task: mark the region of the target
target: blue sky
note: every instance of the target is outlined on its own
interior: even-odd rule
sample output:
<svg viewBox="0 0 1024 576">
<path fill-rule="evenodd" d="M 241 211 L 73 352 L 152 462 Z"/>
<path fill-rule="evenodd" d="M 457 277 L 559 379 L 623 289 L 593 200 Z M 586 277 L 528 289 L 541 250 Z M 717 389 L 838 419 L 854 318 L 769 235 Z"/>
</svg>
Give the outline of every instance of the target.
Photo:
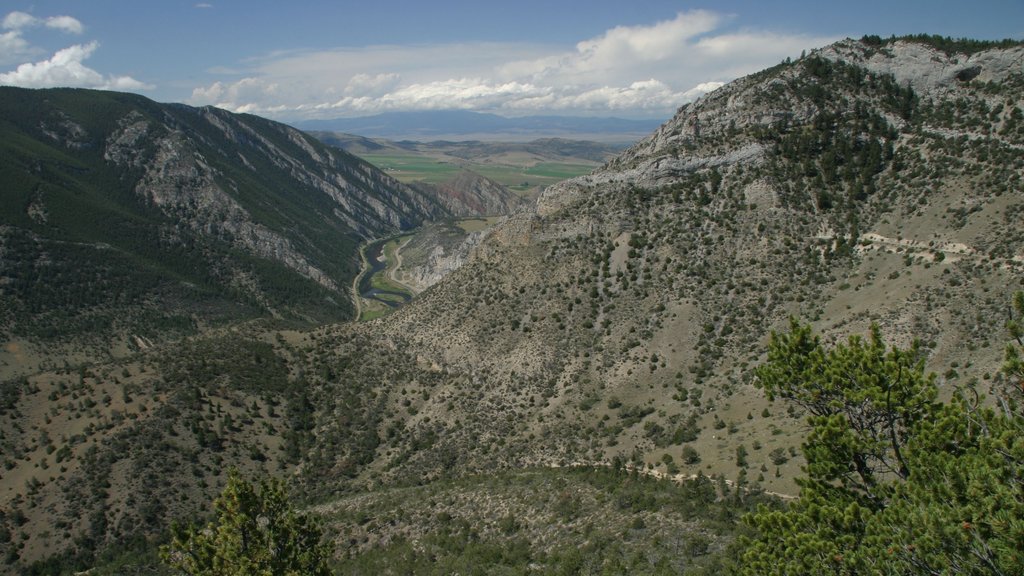
<svg viewBox="0 0 1024 576">
<path fill-rule="evenodd" d="M 1024 0 L 926 1 L 742 1 L 596 0 L 571 2 L 555 0 L 398 2 L 385 0 L 272 2 L 264 0 L 237 1 L 5 0 L 0 31 L 0 83 L 30 87 L 75 86 L 137 92 L 157 100 L 216 105 L 284 120 L 365 115 L 392 110 L 469 109 L 509 115 L 560 114 L 659 118 L 669 116 L 676 107 L 734 78 L 847 36 L 925 33 L 985 39 L 1024 38 Z"/>
</svg>

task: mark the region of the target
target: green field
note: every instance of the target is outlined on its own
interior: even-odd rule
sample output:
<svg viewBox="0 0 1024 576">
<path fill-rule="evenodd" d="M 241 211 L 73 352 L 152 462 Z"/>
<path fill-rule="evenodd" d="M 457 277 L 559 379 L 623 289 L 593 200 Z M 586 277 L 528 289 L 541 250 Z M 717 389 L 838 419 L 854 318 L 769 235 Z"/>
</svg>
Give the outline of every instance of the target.
<svg viewBox="0 0 1024 576">
<path fill-rule="evenodd" d="M 375 154 L 365 153 L 362 158 L 386 172 L 393 177 L 403 182 L 422 181 L 435 184 L 441 183 L 451 179 L 461 171 L 463 167 L 448 161 L 444 161 L 413 152 L 405 154 L 401 153 Z"/>
<path fill-rule="evenodd" d="M 471 169 L 510 188 L 520 188 L 525 189 L 540 186 L 548 186 L 563 180 L 589 173 L 595 168 L 591 165 L 564 163 L 539 163 L 533 166 L 526 167 L 522 166 L 487 164 L 474 164 Z"/>
<path fill-rule="evenodd" d="M 539 186 L 547 186 L 565 179 L 589 173 L 596 166 L 580 163 L 564 163 L 554 162 L 532 163 L 524 158 L 523 164 L 517 164 L 514 158 L 507 159 L 509 163 L 477 162 L 450 157 L 437 157 L 411 151 L 407 153 L 391 152 L 383 154 L 363 153 L 362 157 L 395 178 L 406 183 L 419 181 L 435 184 L 443 183 L 452 179 L 461 171 L 465 169 L 471 170 L 512 189 L 527 189 Z"/>
</svg>

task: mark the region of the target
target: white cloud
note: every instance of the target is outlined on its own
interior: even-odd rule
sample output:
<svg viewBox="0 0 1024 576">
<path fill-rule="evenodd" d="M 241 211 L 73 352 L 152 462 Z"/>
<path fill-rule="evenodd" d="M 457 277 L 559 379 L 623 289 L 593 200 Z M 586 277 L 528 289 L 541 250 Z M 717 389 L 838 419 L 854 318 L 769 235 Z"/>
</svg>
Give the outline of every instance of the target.
<svg viewBox="0 0 1024 576">
<path fill-rule="evenodd" d="M 393 110 L 430 109 L 468 109 L 517 114 L 545 112 L 634 115 L 670 115 L 675 109 L 737 77 L 774 64 L 803 50 L 824 45 L 836 39 L 782 34 L 767 31 L 726 29 L 731 18 L 711 11 L 694 10 L 648 26 L 620 26 L 569 47 L 506 43 L 486 43 L 413 46 L 377 46 L 319 51 L 278 53 L 248 63 L 241 80 L 224 80 L 194 89 L 190 102 L 277 116 L 285 119 L 361 115 Z"/>
<path fill-rule="evenodd" d="M 151 85 L 139 81 L 129 76 L 104 75 L 84 65 L 84 61 L 90 57 L 100 44 L 95 41 L 73 45 L 56 51 L 51 58 L 30 63 L 25 60 L 41 57 L 44 53 L 41 49 L 31 45 L 22 35 L 26 29 L 44 27 L 72 34 L 82 34 L 85 28 L 83 24 L 74 17 L 63 15 L 40 18 L 24 12 L 15 11 L 7 14 L 2 21 L 2 28 L 10 31 L 0 34 L 0 65 L 19 64 L 15 70 L 0 73 L 0 85 L 7 85 L 36 88 L 65 86 L 129 91 L 153 89 Z"/>
<path fill-rule="evenodd" d="M 705 94 L 712 92 L 725 84 L 725 82 L 715 81 L 711 82 L 703 82 L 684 92 L 683 95 L 688 100 L 694 100 Z"/>
<path fill-rule="evenodd" d="M 7 85 L 36 88 L 64 86 L 119 90 L 141 90 L 153 87 L 127 76 L 104 76 L 98 72 L 82 64 L 100 45 L 94 41 L 84 45 L 78 44 L 57 51 L 50 59 L 38 62 L 21 64 L 14 72 L 0 73 L 0 85 Z"/>
<path fill-rule="evenodd" d="M 22 63 L 29 59 L 36 58 L 42 55 L 44 51 L 30 44 L 24 37 L 24 30 L 42 26 L 70 33 L 79 34 L 85 29 L 79 20 L 69 16 L 58 16 L 47 18 L 38 18 L 25 12 L 15 11 L 9 13 L 4 17 L 0 27 L 7 31 L 0 34 L 0 65 L 8 65 Z"/>
<path fill-rule="evenodd" d="M 84 27 L 80 21 L 70 16 L 62 15 L 45 18 L 39 18 L 23 12 L 15 11 L 5 15 L 2 25 L 4 29 L 13 30 L 20 30 L 33 27 L 42 26 L 55 29 L 74 34 L 80 34 L 84 31 Z"/>
<path fill-rule="evenodd" d="M 614 70 L 625 66 L 642 62 L 660 62 L 680 54 L 687 48 L 687 42 L 695 36 L 713 31 L 722 20 L 720 16 L 707 11 L 699 10 L 691 12 L 678 14 L 675 19 L 650 26 L 616 27 L 599 38 L 578 42 L 575 64 L 578 68 L 596 70 Z"/>
<path fill-rule="evenodd" d="M 0 33 L 0 65 L 7 65 L 22 62 L 26 59 L 39 56 L 41 52 L 39 49 L 33 47 L 23 38 L 18 30 L 14 30 L 8 32 Z"/>
<path fill-rule="evenodd" d="M 365 74 L 357 74 L 351 78 L 345 88 L 345 93 L 349 95 L 369 97 L 372 96 L 381 96 L 398 87 L 401 79 L 400 75 L 396 73 L 384 73 L 375 75 Z"/>
<path fill-rule="evenodd" d="M 38 20 L 33 16 L 23 12 L 15 11 L 6 15 L 2 25 L 4 29 L 19 29 L 31 26 Z"/>
<path fill-rule="evenodd" d="M 56 16 L 45 19 L 45 26 L 47 27 L 52 28 L 75 34 L 80 34 L 84 31 L 84 27 L 81 22 L 74 18 L 69 16 Z"/>
</svg>

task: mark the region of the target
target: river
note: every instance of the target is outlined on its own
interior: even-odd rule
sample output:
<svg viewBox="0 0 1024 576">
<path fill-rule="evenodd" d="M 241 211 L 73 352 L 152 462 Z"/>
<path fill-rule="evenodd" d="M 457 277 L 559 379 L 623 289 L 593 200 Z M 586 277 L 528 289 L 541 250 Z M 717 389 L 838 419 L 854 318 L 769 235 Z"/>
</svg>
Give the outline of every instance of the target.
<svg viewBox="0 0 1024 576">
<path fill-rule="evenodd" d="M 365 252 L 366 261 L 370 266 L 370 270 L 363 275 L 359 286 L 359 292 L 362 297 L 380 302 L 392 308 L 398 308 L 411 300 L 411 295 L 404 292 L 378 289 L 373 287 L 372 282 L 373 276 L 387 269 L 387 262 L 381 258 L 383 249 L 388 240 L 380 240 L 366 247 Z"/>
</svg>

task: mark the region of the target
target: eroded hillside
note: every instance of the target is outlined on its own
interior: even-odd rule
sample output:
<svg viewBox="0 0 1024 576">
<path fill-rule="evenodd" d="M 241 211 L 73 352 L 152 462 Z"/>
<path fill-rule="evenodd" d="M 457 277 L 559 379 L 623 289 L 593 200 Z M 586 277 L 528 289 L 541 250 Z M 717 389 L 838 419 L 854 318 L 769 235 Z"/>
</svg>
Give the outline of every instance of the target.
<svg viewBox="0 0 1024 576">
<path fill-rule="evenodd" d="M 120 348 L 137 349 L 158 341 L 245 319 L 268 317 L 314 324 L 351 318 L 350 286 L 359 264 L 355 246 L 364 239 L 385 235 L 452 214 L 433 197 L 409 188 L 353 156 L 325 146 L 293 128 L 252 116 L 235 115 L 218 109 L 157 104 L 139 96 L 78 90 L 26 90 L 6 87 L 0 90 L 0 127 L 4 151 L 0 169 L 5 199 L 0 210 L 0 338 L 14 346 L 3 349 L 1 374 L 26 373 L 60 357 L 58 347 L 75 363 Z"/>
<path fill-rule="evenodd" d="M 685 569 L 679 547 L 701 539 L 695 550 L 724 550 L 733 535 L 694 521 L 678 492 L 671 506 L 633 500 L 638 473 L 606 479 L 605 468 L 681 477 L 717 475 L 717 488 L 702 497 L 741 506 L 758 489 L 793 495 L 801 461 L 796 450 L 805 428 L 792 407 L 767 401 L 752 378 L 772 329 L 784 328 L 790 315 L 811 322 L 830 340 L 865 332 L 872 322 L 897 345 L 919 337 L 942 390 L 976 379 L 982 390 L 999 379 L 1005 305 L 1024 280 L 1024 87 L 1019 45 L 948 53 L 924 42 L 845 41 L 727 85 L 686 107 L 654 134 L 599 170 L 548 189 L 531 210 L 517 213 L 489 231 L 462 265 L 395 313 L 368 323 L 327 325 L 312 331 L 283 331 L 252 324 L 113 363 L 33 374 L 6 389 L 3 417 L 7 527 L 24 559 L 38 558 L 44 551 L 112 544 L 138 534 L 156 537 L 168 519 L 193 515 L 216 490 L 227 465 L 289 477 L 302 497 L 317 500 L 351 566 L 370 567 L 395 558 L 444 558 L 452 546 L 465 553 L 471 542 L 530 551 L 523 565 L 562 566 L 565 539 L 544 549 L 542 532 L 579 534 L 605 555 L 605 518 L 628 520 L 640 547 L 627 542 L 613 553 L 635 572 Z M 582 477 L 551 478 L 551 467 L 596 466 Z M 683 533 L 673 554 L 666 535 Z M 143 479 L 160 479 L 143 495 Z M 735 522 L 726 510 L 718 510 L 722 523 Z M 535 492 L 543 507 L 522 496 Z"/>
<path fill-rule="evenodd" d="M 735 453 L 741 449 L 757 457 L 747 475 L 784 492 L 792 475 L 771 462 L 770 453 L 793 444 L 795 421 L 777 417 L 782 407 L 769 407 L 751 384 L 751 367 L 758 361 L 770 330 L 783 327 L 789 315 L 811 321 L 832 338 L 864 332 L 873 321 L 897 344 L 919 337 L 928 345 L 928 365 L 954 387 L 961 373 L 992 379 L 1001 357 L 1000 331 L 1005 303 L 1024 278 L 1024 227 L 1021 218 L 1021 101 L 1020 48 L 953 57 L 917 43 L 900 42 L 882 47 L 849 41 L 736 82 L 683 109 L 655 134 L 598 172 L 548 189 L 531 213 L 519 214 L 490 234 L 467 265 L 379 327 L 395 345 L 462 377 L 426 401 L 406 423 L 439 428 L 438 415 L 453 405 L 462 429 L 437 433 L 443 443 L 491 445 L 485 456 L 459 450 L 468 461 L 493 462 L 494 446 L 509 465 L 541 460 L 598 462 L 636 453 L 644 462 L 678 461 L 683 445 L 699 446 L 702 462 L 681 469 L 738 475 Z M 966 81 L 961 70 L 981 70 Z"/>
</svg>

